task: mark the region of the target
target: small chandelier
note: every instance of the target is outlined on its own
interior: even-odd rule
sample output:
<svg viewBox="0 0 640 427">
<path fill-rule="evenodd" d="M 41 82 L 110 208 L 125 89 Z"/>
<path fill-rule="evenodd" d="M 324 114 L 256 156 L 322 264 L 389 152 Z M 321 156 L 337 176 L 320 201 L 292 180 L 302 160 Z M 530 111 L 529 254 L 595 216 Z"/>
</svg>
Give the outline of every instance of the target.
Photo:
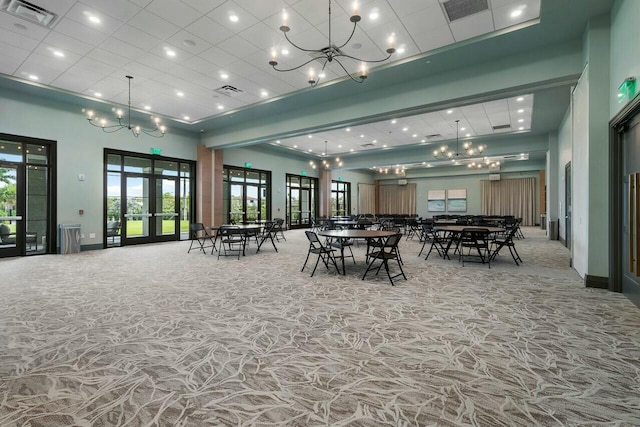
<svg viewBox="0 0 640 427">
<path fill-rule="evenodd" d="M 395 167 L 393 166 L 386 166 L 375 168 L 379 174 L 384 174 L 395 173 L 395 175 L 400 176 L 405 176 L 406 174 L 406 167 L 404 166 L 396 165 Z"/>
<path fill-rule="evenodd" d="M 160 125 L 160 118 L 156 117 L 152 117 L 152 123 L 156 126 L 152 129 L 145 129 L 138 125 L 132 125 L 131 120 L 131 84 L 132 76 L 127 75 L 129 91 L 128 92 L 128 101 L 127 122 L 123 124 L 123 111 L 120 109 L 115 110 L 118 123 L 113 125 L 109 125 L 105 118 L 101 119 L 95 116 L 95 113 L 91 110 L 87 111 L 87 119 L 91 125 L 101 128 L 105 133 L 113 133 L 123 129 L 129 129 L 137 139 L 141 132 L 152 137 L 161 138 L 165 135 L 166 130 L 165 126 Z"/>
<path fill-rule="evenodd" d="M 328 0 L 328 7 L 329 21 L 328 35 L 329 45 L 318 49 L 310 49 L 301 47 L 297 45 L 289 38 L 287 34 L 290 30 L 288 23 L 288 16 L 285 10 L 283 10 L 283 22 L 279 29 L 283 32 L 285 38 L 293 47 L 306 53 L 313 58 L 296 67 L 285 69 L 277 68 L 276 51 L 272 48 L 270 64 L 275 71 L 284 72 L 297 70 L 309 64 L 314 61 L 319 61 L 322 65 L 320 72 L 317 77 L 313 68 L 309 69 L 309 78 L 308 83 L 313 87 L 317 86 L 320 81 L 324 76 L 324 70 L 328 63 L 337 63 L 347 76 L 356 83 L 362 83 L 367 77 L 367 72 L 366 63 L 380 63 L 388 60 L 395 51 L 394 44 L 395 35 L 393 33 L 389 38 L 389 46 L 386 50 L 387 56 L 384 58 L 376 60 L 365 60 L 346 53 L 342 50 L 351 40 L 355 33 L 357 25 L 361 18 L 358 14 L 358 4 L 354 1 L 353 10 L 353 15 L 349 18 L 353 25 L 353 29 L 348 39 L 340 45 L 333 44 L 331 25 L 331 0 Z M 344 60 L 346 58 L 356 61 L 361 62 L 361 67 L 359 71 L 359 75 L 357 79 L 348 71 L 340 60 L 341 57 Z"/>
<path fill-rule="evenodd" d="M 487 157 L 485 157 L 483 161 L 477 161 L 479 162 L 474 161 L 470 163 L 467 164 L 467 167 L 471 169 L 495 168 L 500 166 L 500 162 L 498 161 L 493 162 Z"/>
<path fill-rule="evenodd" d="M 468 158 L 482 153 L 486 147 L 480 144 L 475 151 L 472 147 L 472 142 L 465 142 L 463 145 L 463 151 L 459 151 L 459 120 L 455 120 L 456 124 L 456 148 L 455 152 L 448 150 L 448 147 L 443 145 L 440 149 L 434 151 L 433 154 L 436 159 L 441 160 L 449 160 L 456 161 L 462 158 Z"/>
<path fill-rule="evenodd" d="M 328 154 L 327 145 L 328 141 L 325 140 L 325 150 L 322 154 L 323 158 L 321 168 L 328 170 L 334 168 L 338 168 L 343 166 L 343 163 L 339 157 L 336 157 L 333 162 L 328 158 Z M 313 160 L 309 162 L 312 169 L 316 169 L 318 167 Z"/>
</svg>

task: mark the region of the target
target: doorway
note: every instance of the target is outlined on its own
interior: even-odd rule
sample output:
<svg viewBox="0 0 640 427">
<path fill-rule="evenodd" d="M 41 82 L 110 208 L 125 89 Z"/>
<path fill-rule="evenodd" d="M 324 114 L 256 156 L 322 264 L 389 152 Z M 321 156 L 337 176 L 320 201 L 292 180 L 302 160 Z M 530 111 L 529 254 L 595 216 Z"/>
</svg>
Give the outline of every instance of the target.
<svg viewBox="0 0 640 427">
<path fill-rule="evenodd" d="M 286 204 L 287 226 L 289 229 L 304 228 L 309 228 L 312 223 L 311 219 L 316 217 L 318 198 L 317 190 L 318 188 L 318 179 L 300 175 L 286 174 L 286 187 L 287 191 L 286 198 Z"/>
<path fill-rule="evenodd" d="M 0 134 L 0 257 L 8 257 L 52 253 L 55 243 L 55 220 L 52 193 L 53 184 L 52 173 L 55 142 L 23 137 Z"/>
<path fill-rule="evenodd" d="M 565 246 L 569 249 L 571 249 L 572 235 L 572 195 L 571 166 L 571 162 L 568 162 L 565 168 Z"/>
<path fill-rule="evenodd" d="M 105 247 L 180 240 L 188 238 L 188 227 L 192 220 L 193 211 L 191 190 L 193 186 L 191 182 L 194 162 L 183 160 L 141 156 L 140 154 L 115 152 L 106 149 L 105 206 Z"/>
<path fill-rule="evenodd" d="M 223 202 L 224 216 L 223 220 L 225 224 L 244 224 L 265 221 L 270 219 L 270 210 L 271 199 L 270 195 L 271 179 L 271 174 L 269 171 L 257 170 L 249 168 L 241 168 L 230 166 L 225 166 L 223 170 Z"/>
</svg>

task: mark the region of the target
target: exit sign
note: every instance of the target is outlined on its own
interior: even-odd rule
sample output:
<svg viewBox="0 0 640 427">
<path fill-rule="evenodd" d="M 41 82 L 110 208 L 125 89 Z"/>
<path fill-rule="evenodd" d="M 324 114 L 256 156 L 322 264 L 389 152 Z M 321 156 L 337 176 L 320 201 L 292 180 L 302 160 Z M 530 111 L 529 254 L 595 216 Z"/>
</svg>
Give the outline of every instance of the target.
<svg viewBox="0 0 640 427">
<path fill-rule="evenodd" d="M 150 152 L 153 155 L 160 155 L 161 153 L 161 148 L 151 147 Z"/>
<path fill-rule="evenodd" d="M 244 165 L 245 168 L 250 168 L 248 169 L 252 168 L 252 164 L 248 162 L 245 162 Z"/>
<path fill-rule="evenodd" d="M 300 174 L 302 175 L 300 176 L 307 176 L 307 172 L 303 170 Z"/>
</svg>

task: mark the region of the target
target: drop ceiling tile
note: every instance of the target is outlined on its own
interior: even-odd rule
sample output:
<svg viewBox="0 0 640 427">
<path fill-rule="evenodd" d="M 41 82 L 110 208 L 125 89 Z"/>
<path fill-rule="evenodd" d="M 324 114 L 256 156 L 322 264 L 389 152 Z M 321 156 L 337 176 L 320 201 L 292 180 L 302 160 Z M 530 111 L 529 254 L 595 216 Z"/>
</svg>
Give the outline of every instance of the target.
<svg viewBox="0 0 640 427">
<path fill-rule="evenodd" d="M 440 7 L 440 2 L 437 0 L 406 0 L 402 1 L 390 2 L 390 5 L 398 16 L 402 18 L 413 15 L 414 13 L 422 11 L 427 8 Z"/>
<path fill-rule="evenodd" d="M 111 16 L 105 14 L 80 2 L 77 2 L 66 15 L 64 19 L 70 19 L 91 29 L 107 34 L 111 34 L 116 30 L 123 25 L 123 22 Z M 89 20 L 89 16 L 96 16 L 100 19 L 100 23 L 94 23 Z M 58 25 L 54 28 L 58 30 Z"/>
<path fill-rule="evenodd" d="M 147 52 L 136 58 L 137 62 L 142 63 L 161 72 L 166 69 L 172 66 L 173 62 L 165 57 L 154 54 L 150 52 Z"/>
<path fill-rule="evenodd" d="M 491 11 L 484 11 L 455 21 L 450 24 L 451 30 L 456 41 L 460 41 L 468 39 L 494 31 L 493 17 L 492 16 Z"/>
<path fill-rule="evenodd" d="M 43 44 L 63 51 L 64 52 L 71 52 L 78 55 L 85 55 L 93 49 L 93 46 L 80 40 L 53 31 L 43 40 Z"/>
<path fill-rule="evenodd" d="M 26 37 L 14 31 L 10 31 L 0 27 L 0 40 L 9 45 L 26 50 L 33 50 L 39 45 L 40 41 L 29 37 Z"/>
<path fill-rule="evenodd" d="M 327 22 L 329 17 L 328 12 L 328 2 L 324 1 L 310 0 L 301 0 L 292 7 L 298 14 L 309 22 L 313 26 L 317 26 Z M 333 7 L 332 14 L 334 20 L 345 14 L 339 8 Z M 292 27 L 298 23 L 297 22 L 290 19 L 288 25 Z"/>
<path fill-rule="evenodd" d="M 280 12 L 284 8 L 288 6 L 283 0 L 277 0 L 261 1 L 257 2 L 253 0 L 236 0 L 236 3 L 241 7 L 249 12 L 259 20 L 267 18 L 277 12 Z"/>
<path fill-rule="evenodd" d="M 212 47 L 210 43 L 184 30 L 179 32 L 175 35 L 168 39 L 168 42 L 191 54 L 196 55 Z"/>
<path fill-rule="evenodd" d="M 104 77 L 116 71 L 119 68 L 116 66 L 107 64 L 104 62 L 93 59 L 87 56 L 85 56 L 79 60 L 75 65 L 85 69 L 90 69 L 97 70 Z"/>
<path fill-rule="evenodd" d="M 100 44 L 100 48 L 101 48 L 117 55 L 125 57 L 133 60 L 144 54 L 144 50 L 127 43 L 116 38 L 110 37 Z"/>
<path fill-rule="evenodd" d="M 180 28 L 172 23 L 146 10 L 142 10 L 128 22 L 128 24 L 142 31 L 146 31 L 153 36 L 162 40 L 167 39 L 178 32 Z"/>
<path fill-rule="evenodd" d="M 442 9 L 438 4 L 437 6 L 424 9 L 402 18 L 402 22 L 410 33 L 422 33 L 430 29 L 443 27 L 448 25 L 448 22 Z"/>
<path fill-rule="evenodd" d="M 6 13 L 0 13 L 0 28 L 14 32 L 23 36 L 38 40 L 41 40 L 49 34 L 50 30 L 34 24 Z M 20 28 L 25 27 L 25 30 Z"/>
<path fill-rule="evenodd" d="M 215 21 L 205 16 L 199 19 L 185 28 L 186 31 L 214 45 L 234 35 L 234 33 L 227 29 L 219 25 Z"/>
<path fill-rule="evenodd" d="M 413 38 L 421 52 L 426 52 L 445 46 L 455 43 L 454 38 L 449 26 L 444 26 L 438 28 L 432 29 L 426 32 L 414 34 Z"/>
<path fill-rule="evenodd" d="M 254 25 L 258 22 L 258 19 L 233 1 L 228 1 L 207 15 L 210 18 L 227 29 L 236 34 Z M 232 22 L 229 18 L 233 15 L 238 16 L 238 22 Z"/>
<path fill-rule="evenodd" d="M 146 7 L 147 5 L 151 3 L 152 0 L 129 0 L 129 2 L 133 3 L 138 6 L 142 8 Z"/>
<path fill-rule="evenodd" d="M 238 34 L 244 39 L 250 43 L 265 51 L 268 56 L 272 47 L 276 46 L 284 41 L 284 38 L 281 32 L 275 30 L 262 23 L 257 23 L 257 24 Z"/>
<path fill-rule="evenodd" d="M 186 4 L 192 8 L 198 11 L 202 14 L 207 14 L 222 4 L 227 0 L 181 0 Z"/>
<path fill-rule="evenodd" d="M 500 7 L 494 7 L 493 12 L 493 17 L 496 30 L 510 27 L 510 26 L 519 24 L 534 19 L 539 18 L 540 14 L 540 0 L 529 0 L 525 2 L 520 1 Z M 515 18 L 511 17 L 511 13 L 515 10 L 521 10 L 521 15 Z"/>
<path fill-rule="evenodd" d="M 69 68 L 68 64 L 51 61 L 47 61 L 48 57 L 38 54 L 32 53 L 20 66 L 15 75 L 28 80 L 28 76 L 33 74 L 38 77 L 38 82 L 44 84 L 49 84 L 57 78 L 64 71 Z"/>
<path fill-rule="evenodd" d="M 48 45 L 42 42 L 33 52 L 39 54 L 44 56 L 42 57 L 48 57 L 50 61 L 54 61 L 63 62 L 70 66 L 76 63 L 82 56 L 72 52 L 53 47 Z M 64 56 L 60 57 L 54 54 L 54 52 L 62 52 Z"/>
<path fill-rule="evenodd" d="M 214 46 L 199 55 L 198 56 L 222 68 L 227 65 L 237 61 L 239 58 L 215 46 Z"/>
<path fill-rule="evenodd" d="M 128 64 L 132 59 L 100 48 L 96 48 L 89 53 L 85 58 L 93 59 L 107 65 L 113 66 L 118 68 Z"/>
<path fill-rule="evenodd" d="M 361 17 L 361 21 L 358 23 L 358 27 L 368 33 L 372 31 L 376 31 L 381 28 L 399 19 L 387 2 L 380 2 L 376 5 L 371 5 L 371 7 L 365 7 L 361 4 L 359 8 L 359 13 Z M 347 21 L 349 19 L 352 8 L 349 8 L 347 13 L 345 13 Z M 375 13 L 379 16 L 375 19 L 372 19 L 372 13 Z"/>
<path fill-rule="evenodd" d="M 202 13 L 192 8 L 183 2 L 174 0 L 153 0 L 145 9 L 166 20 L 171 22 L 181 27 L 191 24 L 201 16 Z"/>
<path fill-rule="evenodd" d="M 290 28 L 288 35 L 290 38 L 313 27 L 313 26 L 291 6 L 285 9 L 288 16 L 288 25 Z M 282 14 L 282 10 L 276 11 L 273 15 L 263 20 L 264 24 L 281 34 L 279 29 L 283 22 Z M 284 36 L 282 36 L 283 40 Z"/>
<path fill-rule="evenodd" d="M 206 74 L 210 74 L 219 71 L 220 67 L 204 59 L 199 56 L 193 56 L 181 62 L 186 66 L 191 69 L 200 73 Z"/>
<path fill-rule="evenodd" d="M 132 75 L 137 80 L 148 79 L 152 79 L 156 75 L 163 71 L 151 67 L 147 64 L 141 63 L 138 59 L 127 64 L 116 72 L 126 75 Z"/>
<path fill-rule="evenodd" d="M 122 22 L 126 22 L 134 16 L 141 10 L 141 6 L 135 4 L 129 1 L 117 1 L 91 0 L 81 0 L 82 3 L 100 12 L 108 15 Z"/>
<path fill-rule="evenodd" d="M 98 92 L 102 95 L 101 99 L 110 100 L 126 91 L 128 92 L 128 83 L 124 75 L 119 78 L 112 76 L 108 76 L 102 79 L 85 89 L 85 94 L 92 97 L 96 97 L 95 93 Z M 132 92 L 134 89 L 134 85 L 132 81 Z"/>
<path fill-rule="evenodd" d="M 216 45 L 230 54 L 235 56 L 239 58 L 243 58 L 248 56 L 260 50 L 258 47 L 250 43 L 240 36 L 236 35 Z"/>
<path fill-rule="evenodd" d="M 85 91 L 85 89 L 94 85 L 105 77 L 104 74 L 95 70 L 84 68 L 78 65 L 74 65 L 52 82 L 53 86 L 59 87 L 64 89 L 81 93 Z"/>
<path fill-rule="evenodd" d="M 107 34 L 101 32 L 89 27 L 67 18 L 63 18 L 55 27 L 55 32 L 68 36 L 77 40 L 85 42 L 92 45 L 98 45 L 107 38 Z"/>
<path fill-rule="evenodd" d="M 113 36 L 118 39 L 129 44 L 141 49 L 148 50 L 153 48 L 158 45 L 161 41 L 159 38 L 155 37 L 148 33 L 140 30 L 130 25 L 126 24 L 114 32 Z"/>
<path fill-rule="evenodd" d="M 5 74 L 12 75 L 23 62 L 27 59 L 30 54 L 30 52 L 26 50 L 12 46 L 1 41 L 0 42 L 0 57 L 2 57 L 2 61 L 0 61 L 0 72 Z"/>
</svg>

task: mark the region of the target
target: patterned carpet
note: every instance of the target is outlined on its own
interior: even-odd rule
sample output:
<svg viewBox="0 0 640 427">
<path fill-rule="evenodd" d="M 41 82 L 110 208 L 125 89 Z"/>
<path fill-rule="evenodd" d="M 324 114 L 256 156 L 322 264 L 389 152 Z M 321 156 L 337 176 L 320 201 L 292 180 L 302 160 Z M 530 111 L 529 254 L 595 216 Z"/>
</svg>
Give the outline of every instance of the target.
<svg viewBox="0 0 640 427">
<path fill-rule="evenodd" d="M 408 280 L 391 287 L 384 274 L 359 280 L 365 268 L 363 246 L 354 248 L 356 263 L 348 258 L 346 277 L 320 267 L 312 279 L 309 269 L 300 272 L 308 248 L 303 231 L 286 231 L 287 241 L 278 243 L 278 254 L 270 246 L 255 255 L 255 243 L 243 259 L 221 258 L 187 251 L 189 241 L 85 252 L 77 255 L 28 257 L 0 261 L 0 426 L 105 426 L 527 426 L 625 426 L 640 425 L 640 311 L 622 295 L 587 288 L 569 266 L 569 253 L 559 242 L 546 240 L 541 229 L 524 229 L 527 238 L 516 243 L 525 264 L 517 268 L 506 250 L 492 265 L 466 265 L 432 256 L 426 261 L 417 257 L 419 242 L 402 240 L 400 247 Z"/>
</svg>

